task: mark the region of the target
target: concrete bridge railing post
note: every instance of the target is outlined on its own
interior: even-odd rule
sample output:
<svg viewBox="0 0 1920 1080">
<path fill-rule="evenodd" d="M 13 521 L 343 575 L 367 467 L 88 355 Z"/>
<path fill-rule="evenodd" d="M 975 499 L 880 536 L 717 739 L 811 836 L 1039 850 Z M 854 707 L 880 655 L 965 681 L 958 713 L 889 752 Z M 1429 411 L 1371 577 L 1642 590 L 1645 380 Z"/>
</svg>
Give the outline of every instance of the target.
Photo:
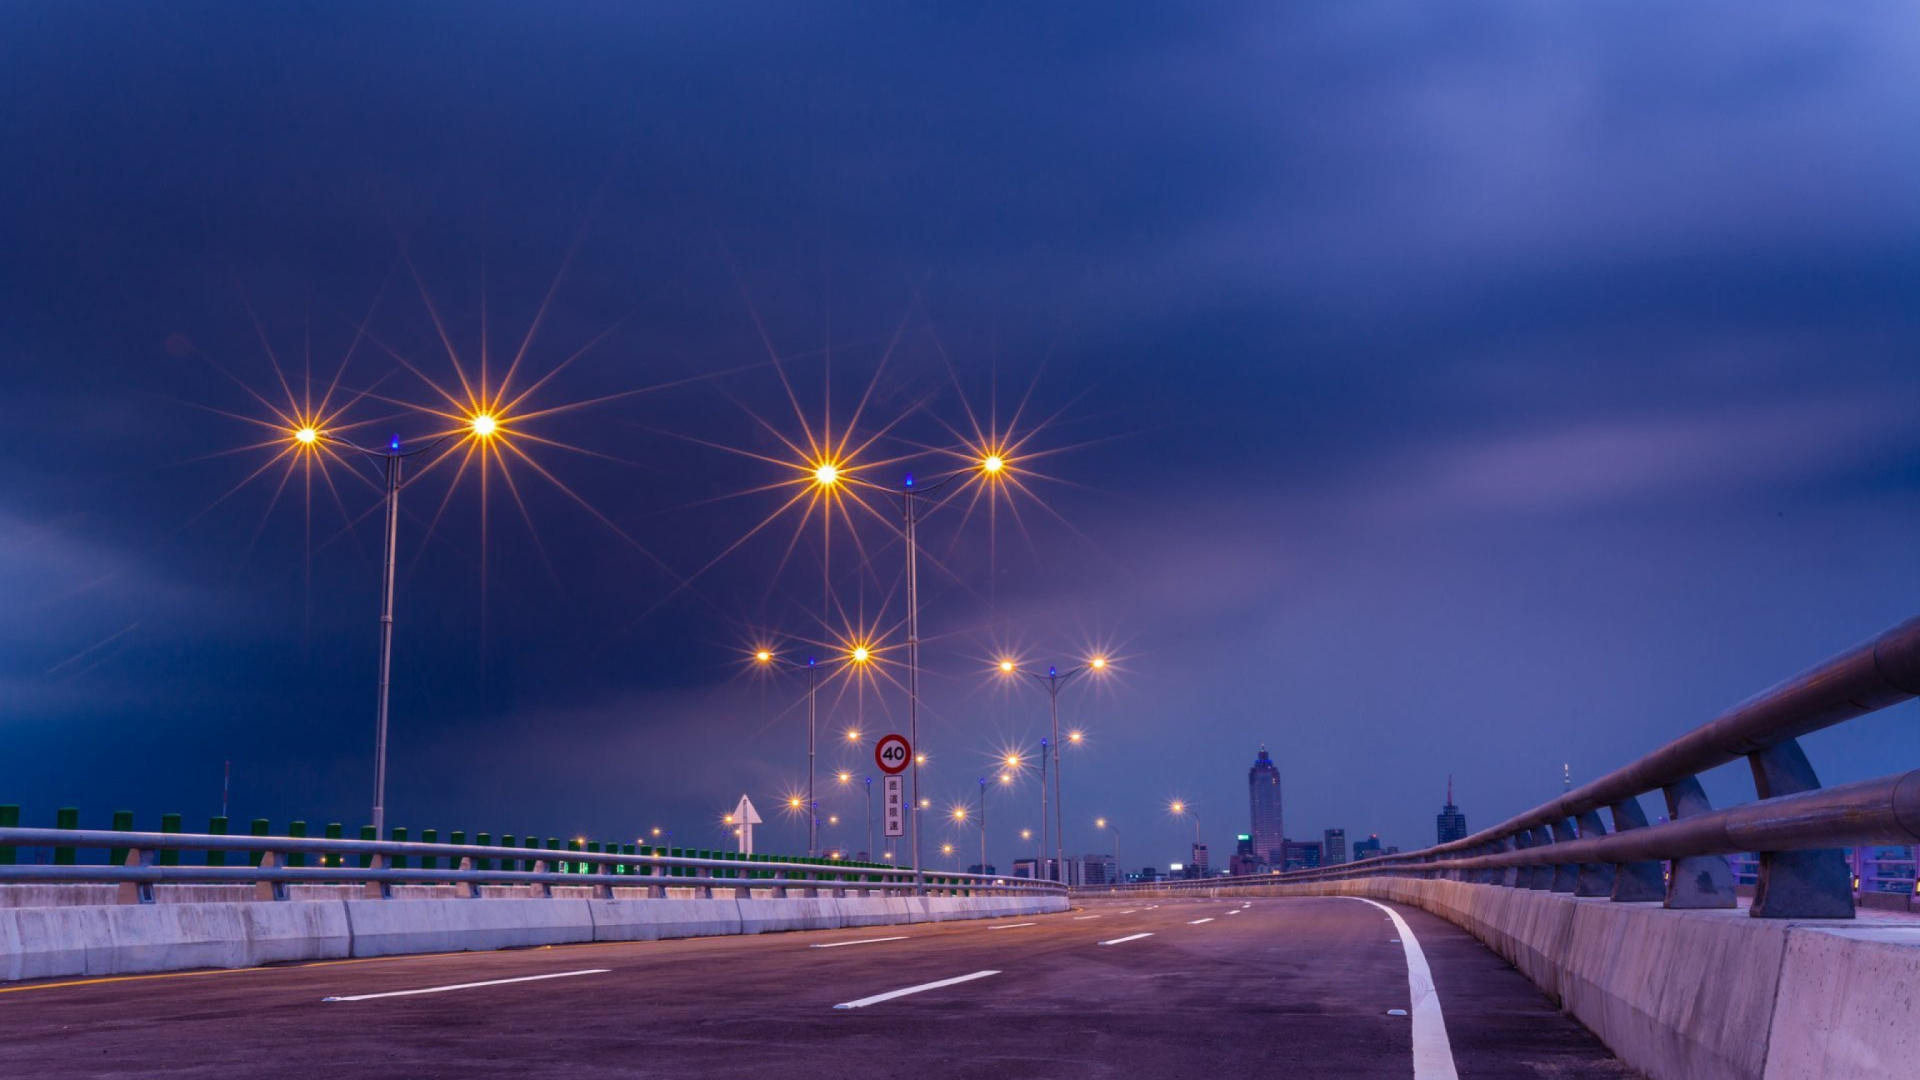
<svg viewBox="0 0 1920 1080">
<path fill-rule="evenodd" d="M 1725 858 L 1717 855 L 1683 857 L 1672 861 L 1664 903 L 1668 909 L 1712 909 L 1737 907 L 1737 900 L 1730 868 Z M 1670 818 L 1674 823 L 1710 812 L 1712 805 L 1696 776 L 1690 776 L 1662 788 Z"/>
<path fill-rule="evenodd" d="M 1616 865 L 1611 899 L 1616 902 L 1639 902 L 1664 900 L 1665 894 L 1665 863 L 1657 860 L 1630 862 Z M 1615 834 L 1645 828 L 1649 825 L 1638 798 L 1626 798 L 1610 805 Z"/>
</svg>

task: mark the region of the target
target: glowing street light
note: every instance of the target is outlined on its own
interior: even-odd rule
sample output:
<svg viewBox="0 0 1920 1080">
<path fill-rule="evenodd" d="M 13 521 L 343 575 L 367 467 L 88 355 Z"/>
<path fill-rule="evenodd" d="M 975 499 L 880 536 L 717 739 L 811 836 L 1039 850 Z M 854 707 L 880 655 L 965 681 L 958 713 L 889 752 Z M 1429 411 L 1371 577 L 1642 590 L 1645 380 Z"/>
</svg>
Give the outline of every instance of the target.
<svg viewBox="0 0 1920 1080">
<path fill-rule="evenodd" d="M 1169 811 L 1174 817 L 1185 816 L 1191 816 L 1193 820 L 1195 829 L 1195 843 L 1196 849 L 1201 843 L 1201 828 L 1198 816 L 1187 803 L 1180 800 L 1174 800 L 1169 805 Z"/>
<path fill-rule="evenodd" d="M 873 824 L 872 799 L 873 777 L 869 775 L 863 779 L 866 794 L 867 806 L 866 818 L 867 830 L 867 848 L 868 858 L 872 858 L 873 848 Z M 851 773 L 847 771 L 841 771 L 838 775 L 838 782 L 843 786 L 849 785 L 853 778 Z M 850 733 L 851 736 L 858 733 Z"/>
<path fill-rule="evenodd" d="M 311 425 L 298 428 L 294 433 L 294 438 L 301 444 L 312 446 L 320 440 L 320 431 Z"/>
<path fill-rule="evenodd" d="M 1049 666 L 1044 674 L 1023 670 L 1013 658 L 1002 658 L 997 665 L 1003 675 L 1027 674 L 1047 691 L 1050 704 L 1053 748 L 1054 825 L 1057 868 L 1064 874 L 1064 802 L 1061 772 L 1061 752 L 1058 700 L 1061 685 L 1083 671 L 1105 671 L 1108 665 L 1105 656 L 1095 655 L 1081 665 L 1062 672 L 1057 667 Z M 1047 779 L 1044 759 L 1042 769 L 1042 829 L 1046 828 Z M 1084 732 L 1069 732 L 1069 741 L 1076 746 L 1083 742 Z M 1043 760 L 1047 745 L 1043 739 Z"/>
<path fill-rule="evenodd" d="M 1114 834 L 1115 864 L 1116 874 L 1121 882 L 1125 880 L 1125 874 L 1120 861 L 1120 846 L 1119 831 L 1116 825 L 1111 824 L 1103 817 L 1095 820 L 1096 828 L 1110 831 Z"/>
<path fill-rule="evenodd" d="M 483 439 L 490 438 L 497 432 L 498 422 L 495 416 L 486 412 L 481 412 L 474 415 L 469 422 L 469 429 L 473 435 Z"/>
<path fill-rule="evenodd" d="M 817 847 L 818 805 L 814 795 L 817 749 L 817 685 L 821 665 L 817 657 L 809 655 L 804 663 L 782 657 L 770 648 L 760 647 L 753 652 L 754 661 L 761 666 L 770 668 L 779 663 L 803 669 L 807 672 L 807 758 L 808 856 L 815 856 Z M 874 661 L 874 651 L 869 644 L 857 643 L 845 651 L 842 661 L 863 665 Z M 849 741 L 857 739 L 857 732 L 848 732 Z"/>
</svg>

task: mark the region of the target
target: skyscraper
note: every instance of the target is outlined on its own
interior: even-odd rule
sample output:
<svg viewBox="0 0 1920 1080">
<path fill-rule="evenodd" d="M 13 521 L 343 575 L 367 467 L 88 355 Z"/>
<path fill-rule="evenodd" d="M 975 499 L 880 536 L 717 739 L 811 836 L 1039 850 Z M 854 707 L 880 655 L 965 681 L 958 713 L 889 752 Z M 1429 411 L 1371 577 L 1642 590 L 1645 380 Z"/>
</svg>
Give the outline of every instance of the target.
<svg viewBox="0 0 1920 1080">
<path fill-rule="evenodd" d="M 1324 833 L 1324 864 L 1329 866 L 1341 864 L 1347 862 L 1346 843 L 1344 829 L 1326 829 Z"/>
<path fill-rule="evenodd" d="M 1353 846 L 1352 858 L 1357 861 L 1382 854 L 1382 843 L 1377 834 L 1372 834 L 1365 839 L 1357 841 Z"/>
<path fill-rule="evenodd" d="M 1190 877 L 1203 878 L 1209 876 L 1209 856 L 1207 844 L 1201 843 L 1195 843 L 1192 847 L 1191 861 L 1188 865 Z"/>
<path fill-rule="evenodd" d="M 1263 744 L 1249 773 L 1251 820 L 1250 832 L 1253 839 L 1253 857 L 1267 865 L 1275 868 L 1284 865 L 1285 853 L 1280 776 L 1277 766 L 1270 758 Z"/>
<path fill-rule="evenodd" d="M 1437 816 L 1437 828 L 1438 842 L 1442 844 L 1465 838 L 1468 834 L 1467 824 L 1464 815 L 1453 802 L 1452 781 L 1449 775 L 1446 804 Z"/>
</svg>

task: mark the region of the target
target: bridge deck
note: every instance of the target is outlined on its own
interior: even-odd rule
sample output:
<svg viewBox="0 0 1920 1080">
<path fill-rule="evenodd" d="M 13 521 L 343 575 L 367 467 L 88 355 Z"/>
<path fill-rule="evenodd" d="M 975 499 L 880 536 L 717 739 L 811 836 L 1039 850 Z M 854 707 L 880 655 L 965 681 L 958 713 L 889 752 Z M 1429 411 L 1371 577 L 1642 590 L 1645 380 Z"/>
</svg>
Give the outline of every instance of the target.
<svg viewBox="0 0 1920 1080">
<path fill-rule="evenodd" d="M 975 922 L 369 960 L 0 988 L 0 1075 L 50 1077 L 146 1075 L 219 1078 L 275 1074 L 338 1078 L 563 1074 L 581 1078 L 658 1076 L 901 1077 L 1414 1077 L 1413 1021 L 1388 1010 L 1409 1010 L 1408 958 L 1386 913 L 1356 899 L 1090 901 L 1065 914 Z M 1416 909 L 1399 907 L 1431 969 L 1458 1075 L 1467 1078 L 1616 1078 L 1634 1075 L 1505 963 L 1461 930 Z M 984 971 L 992 974 L 845 1009 L 841 1006 Z"/>
</svg>

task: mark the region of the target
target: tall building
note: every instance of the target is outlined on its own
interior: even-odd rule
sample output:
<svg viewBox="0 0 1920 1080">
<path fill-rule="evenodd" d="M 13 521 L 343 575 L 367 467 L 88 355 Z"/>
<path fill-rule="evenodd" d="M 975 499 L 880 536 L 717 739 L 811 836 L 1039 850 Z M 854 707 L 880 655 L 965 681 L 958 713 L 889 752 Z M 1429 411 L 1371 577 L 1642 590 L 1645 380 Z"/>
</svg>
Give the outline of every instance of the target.
<svg viewBox="0 0 1920 1080">
<path fill-rule="evenodd" d="M 1117 882 L 1117 869 L 1113 855 L 1090 854 L 1078 861 L 1080 866 L 1079 879 L 1081 884 L 1089 886 L 1107 885 Z"/>
<path fill-rule="evenodd" d="M 1304 841 L 1285 841 L 1285 862 L 1283 868 L 1287 870 L 1316 869 L 1322 865 L 1322 851 L 1320 842 Z"/>
<path fill-rule="evenodd" d="M 1464 839 L 1468 834 L 1465 816 L 1453 802 L 1452 779 L 1449 775 L 1446 804 L 1437 816 L 1437 828 L 1438 842 L 1443 844 L 1456 840 Z"/>
<path fill-rule="evenodd" d="M 1380 855 L 1382 854 L 1382 843 L 1377 834 L 1371 834 L 1368 838 L 1358 841 L 1353 845 L 1352 858 L 1356 861 Z"/>
<path fill-rule="evenodd" d="M 1282 866 L 1285 858 L 1285 843 L 1282 815 L 1282 796 L 1279 770 L 1263 744 L 1249 772 L 1251 823 L 1250 833 L 1253 841 L 1253 858 L 1272 867 Z"/>
<path fill-rule="evenodd" d="M 1326 829 L 1324 833 L 1324 864 L 1330 866 L 1347 862 L 1346 843 L 1344 829 Z"/>
<path fill-rule="evenodd" d="M 1194 843 L 1192 847 L 1191 861 L 1188 865 L 1191 877 L 1203 878 L 1209 876 L 1209 865 L 1208 846 L 1203 843 Z"/>
</svg>

